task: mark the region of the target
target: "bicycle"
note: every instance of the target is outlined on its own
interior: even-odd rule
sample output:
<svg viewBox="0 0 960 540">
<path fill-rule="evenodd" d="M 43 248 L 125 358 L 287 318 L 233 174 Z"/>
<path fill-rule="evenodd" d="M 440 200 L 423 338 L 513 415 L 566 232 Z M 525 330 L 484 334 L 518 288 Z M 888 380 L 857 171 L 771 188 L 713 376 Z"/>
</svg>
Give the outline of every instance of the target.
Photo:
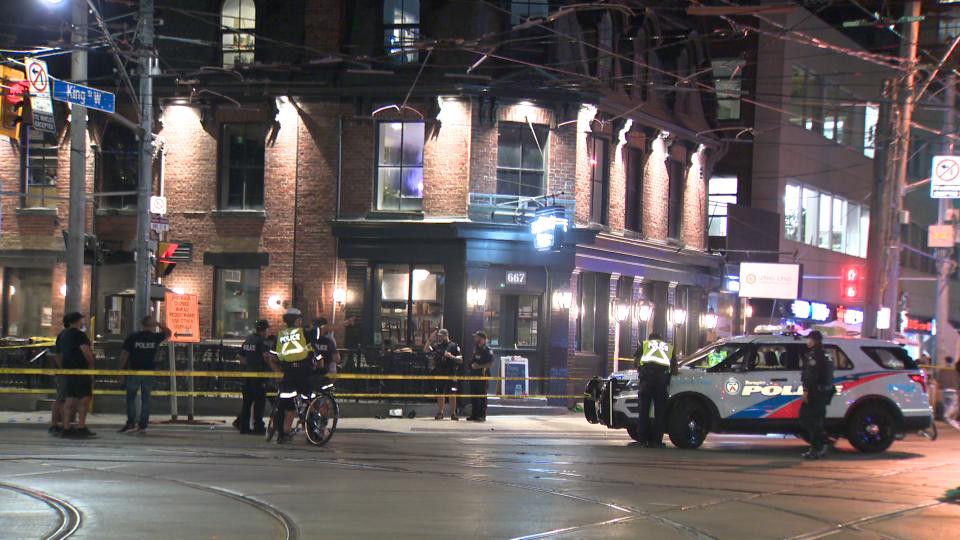
<svg viewBox="0 0 960 540">
<path fill-rule="evenodd" d="M 292 399 L 297 413 L 297 420 L 291 432 L 291 436 L 299 432 L 302 427 L 308 441 L 315 446 L 323 446 L 331 439 L 335 431 L 339 418 L 339 407 L 333 393 L 335 386 L 331 383 L 324 386 L 307 396 L 296 391 L 292 392 L 285 392 L 279 391 L 273 405 L 266 431 L 266 441 L 270 442 L 284 424 L 285 410 L 279 405 L 282 399 Z M 281 438 L 278 434 L 277 441 L 281 443 Z"/>
</svg>

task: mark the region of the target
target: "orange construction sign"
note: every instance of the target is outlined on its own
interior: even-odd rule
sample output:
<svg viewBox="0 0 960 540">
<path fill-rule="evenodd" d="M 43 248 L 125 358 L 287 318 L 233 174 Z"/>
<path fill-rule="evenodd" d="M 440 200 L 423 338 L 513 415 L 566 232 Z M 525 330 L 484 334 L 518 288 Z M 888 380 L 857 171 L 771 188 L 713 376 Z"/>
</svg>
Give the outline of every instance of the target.
<svg viewBox="0 0 960 540">
<path fill-rule="evenodd" d="M 168 291 L 165 295 L 166 322 L 172 333 L 170 341 L 177 343 L 200 343 L 200 333 L 198 299 L 197 295 L 189 294 L 177 294 Z"/>
</svg>

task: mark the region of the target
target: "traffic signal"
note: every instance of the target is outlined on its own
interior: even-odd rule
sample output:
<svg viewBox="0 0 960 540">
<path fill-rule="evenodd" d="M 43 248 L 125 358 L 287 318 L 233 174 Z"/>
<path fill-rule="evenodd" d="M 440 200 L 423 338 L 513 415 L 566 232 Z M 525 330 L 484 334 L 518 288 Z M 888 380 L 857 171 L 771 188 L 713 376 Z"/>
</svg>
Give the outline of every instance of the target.
<svg viewBox="0 0 960 540">
<path fill-rule="evenodd" d="M 24 72 L 4 66 L 0 66 L 0 108 L 0 134 L 12 139 L 19 140 L 25 110 L 29 93 L 29 85 L 26 80 Z"/>
<path fill-rule="evenodd" d="M 861 286 L 863 270 L 861 266 L 847 266 L 842 269 L 841 280 L 841 297 L 844 302 L 859 301 L 862 295 L 862 286 Z"/>
<path fill-rule="evenodd" d="M 166 277 L 173 271 L 176 265 L 172 258 L 179 245 L 178 243 L 168 242 L 158 242 L 157 252 L 155 266 L 155 276 L 158 278 Z"/>
</svg>

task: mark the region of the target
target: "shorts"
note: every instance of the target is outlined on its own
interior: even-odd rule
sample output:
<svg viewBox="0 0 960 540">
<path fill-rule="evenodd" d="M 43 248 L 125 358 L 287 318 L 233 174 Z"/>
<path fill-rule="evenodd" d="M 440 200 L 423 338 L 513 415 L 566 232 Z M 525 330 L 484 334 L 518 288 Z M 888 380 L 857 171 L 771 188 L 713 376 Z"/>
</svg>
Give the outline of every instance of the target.
<svg viewBox="0 0 960 540">
<path fill-rule="evenodd" d="M 65 390 L 64 394 L 66 398 L 73 398 L 78 399 L 92 396 L 93 386 L 93 376 L 72 375 L 68 375 L 63 378 L 65 378 Z"/>
<path fill-rule="evenodd" d="M 434 392 L 438 394 L 454 394 L 458 392 L 461 381 L 453 380 L 434 380 Z M 442 376 L 451 377 L 457 374 L 444 370 L 435 370 L 431 375 L 438 376 Z"/>
<path fill-rule="evenodd" d="M 61 403 L 65 401 L 66 397 L 66 376 L 60 375 L 55 375 L 56 398 L 56 402 Z"/>
<path fill-rule="evenodd" d="M 280 385 L 280 392 L 289 392 L 296 391 L 303 395 L 310 395 L 311 389 L 311 378 L 314 372 L 314 368 L 311 361 L 307 360 L 290 363 L 282 363 L 283 375 Z"/>
</svg>

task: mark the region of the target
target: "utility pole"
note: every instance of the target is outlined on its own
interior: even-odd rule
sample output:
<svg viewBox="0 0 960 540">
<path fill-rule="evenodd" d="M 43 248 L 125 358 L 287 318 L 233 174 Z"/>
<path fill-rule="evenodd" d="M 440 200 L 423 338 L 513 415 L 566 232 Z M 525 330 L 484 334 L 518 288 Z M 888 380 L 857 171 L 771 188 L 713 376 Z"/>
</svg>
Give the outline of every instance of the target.
<svg viewBox="0 0 960 540">
<path fill-rule="evenodd" d="M 953 263 L 950 256 L 950 248 L 937 248 L 935 252 L 938 272 L 937 277 L 935 299 L 935 319 L 938 330 L 934 339 L 931 354 L 932 362 L 938 365 L 940 356 L 945 356 L 947 352 L 945 342 L 945 329 L 949 324 L 949 315 L 950 311 L 949 300 L 950 296 L 949 281 Z M 954 155 L 954 144 L 952 136 L 955 131 L 954 107 L 956 102 L 955 89 L 955 77 L 951 70 L 945 78 L 945 85 L 944 98 L 946 109 L 944 123 L 944 134 L 943 155 Z M 938 225 L 943 225 L 947 220 L 948 209 L 952 206 L 952 199 L 940 198 L 938 202 Z"/>
<path fill-rule="evenodd" d="M 66 262 L 67 266 L 66 283 L 65 312 L 82 312 L 84 266 L 84 246 L 86 234 L 86 146 L 87 112 L 85 107 L 73 104 L 70 109 L 69 210 Z M 86 0 L 73 0 L 71 4 L 72 16 L 71 42 L 73 47 L 71 58 L 71 77 L 74 82 L 85 84 L 87 80 L 87 4 Z M 91 298 L 91 308 L 95 302 Z"/>
<path fill-rule="evenodd" d="M 911 126 L 916 94 L 915 81 L 916 77 L 921 5 L 920 0 L 911 0 L 904 8 L 904 17 L 908 19 L 903 35 L 900 54 L 906 61 L 907 71 L 898 92 L 898 121 L 896 137 L 896 151 L 894 155 L 893 200 L 890 215 L 886 262 L 887 279 L 882 304 L 889 307 L 895 316 L 903 306 L 899 306 L 900 294 L 899 280 L 900 276 L 900 219 L 908 172 L 908 163 L 910 154 Z"/>
<path fill-rule="evenodd" d="M 135 247 L 136 259 L 134 288 L 135 292 L 134 311 L 134 324 L 139 324 L 140 319 L 149 314 L 151 282 L 150 248 L 148 243 L 150 232 L 150 213 L 149 204 L 153 174 L 153 87 L 152 78 L 156 65 L 154 50 L 154 0 L 139 0 L 139 32 L 140 36 L 139 51 L 139 78 L 140 124 L 139 173 L 137 195 L 137 234 Z"/>
<path fill-rule="evenodd" d="M 862 333 L 863 337 L 880 337 L 877 331 L 877 318 L 883 297 L 883 282 L 885 277 L 882 272 L 886 265 L 886 259 L 889 255 L 887 247 L 889 234 L 887 230 L 892 196 L 890 166 L 892 162 L 889 158 L 892 139 L 892 113 L 893 81 L 885 81 L 879 105 L 878 117 L 873 138 L 874 150 L 873 174 L 874 180 L 870 198 L 871 218 L 869 222 L 867 259 L 868 277 L 866 281 Z"/>
</svg>

